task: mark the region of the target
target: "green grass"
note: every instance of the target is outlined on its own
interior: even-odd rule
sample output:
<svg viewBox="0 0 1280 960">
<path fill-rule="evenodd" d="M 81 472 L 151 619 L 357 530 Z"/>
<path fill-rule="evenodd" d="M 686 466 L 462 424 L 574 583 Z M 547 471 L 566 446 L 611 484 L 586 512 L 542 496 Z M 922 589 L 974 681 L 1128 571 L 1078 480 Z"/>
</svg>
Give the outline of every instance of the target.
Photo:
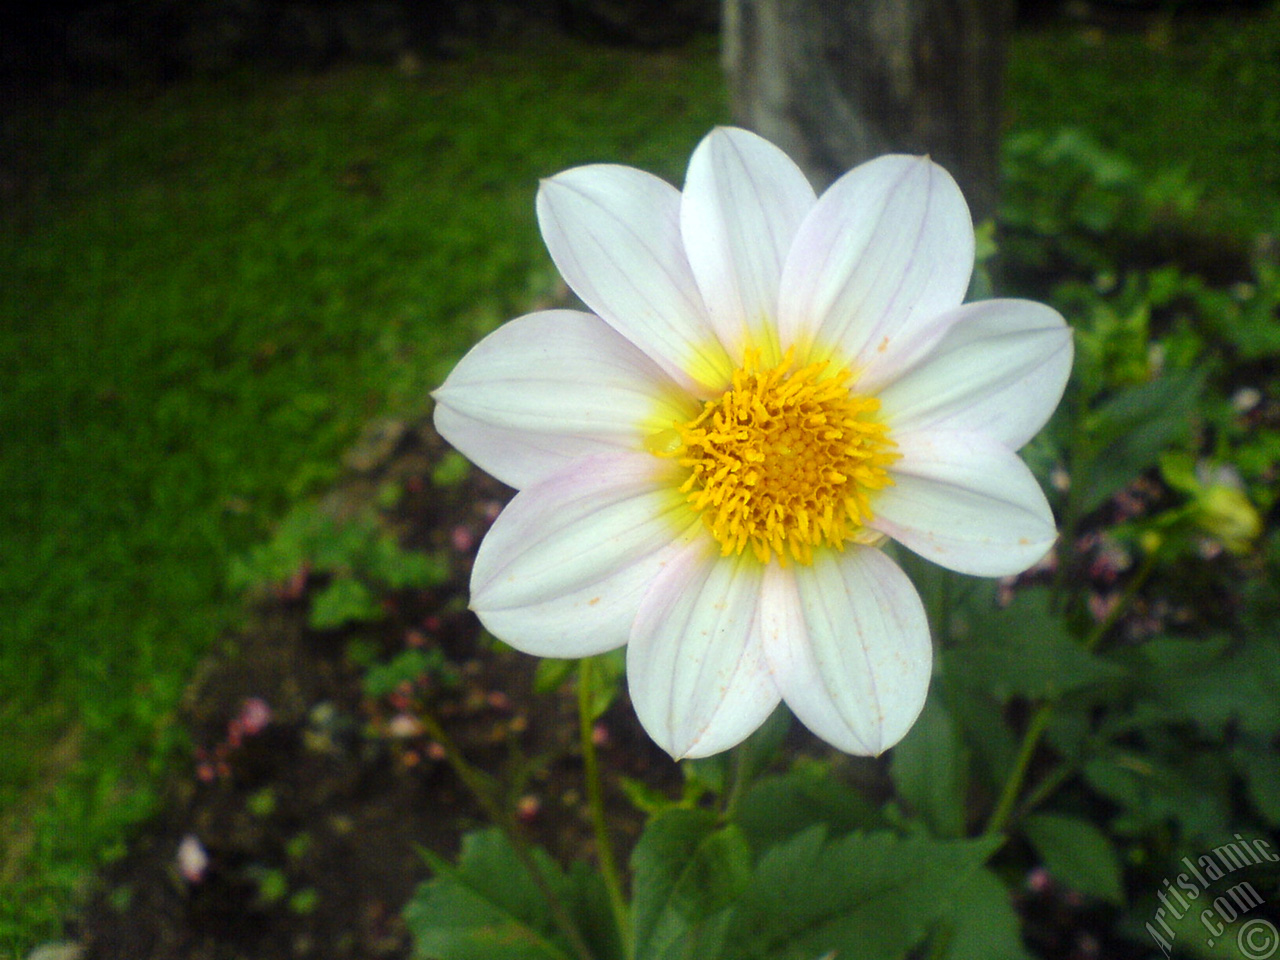
<svg viewBox="0 0 1280 960">
<path fill-rule="evenodd" d="M 1258 15 L 1231 13 L 1216 17 L 1185 17 L 1148 28 L 1102 32 L 1095 28 L 1067 25 L 1020 33 L 1012 42 L 1007 77 L 1008 112 L 1011 131 L 1050 130 L 1071 125 L 1088 131 L 1104 146 L 1131 160 L 1142 172 L 1180 171 L 1205 190 L 1205 227 L 1242 232 L 1280 232 L 1280 73 L 1280 3 Z"/>
<path fill-rule="evenodd" d="M 416 79 L 371 66 L 318 76 L 244 75 L 153 91 L 98 92 L 8 117 L 0 128 L 22 186 L 0 218 L 0 610 L 0 957 L 56 933 L 88 869 L 119 853 L 128 826 L 154 809 L 156 784 L 177 744 L 173 712 L 195 662 L 238 613 L 224 580 L 228 558 L 263 538 L 287 506 L 334 478 L 341 450 L 371 415 L 415 406 L 464 345 L 545 291 L 554 279 L 536 232 L 532 204 L 537 178 L 576 163 L 601 160 L 636 164 L 680 182 L 689 151 L 707 128 L 726 116 L 714 43 L 675 53 L 641 54 L 564 43 L 545 51 L 483 52 L 428 66 Z M 1227 226 L 1241 233 L 1279 226 L 1280 11 L 1254 21 L 1231 18 L 1183 28 L 1162 48 L 1137 35 L 1103 35 L 1098 43 L 1076 27 L 1015 37 L 1008 93 L 1012 130 L 1082 126 L 1148 173 L 1183 165 Z"/>
<path fill-rule="evenodd" d="M 341 451 L 364 421 L 383 411 L 420 405 L 453 356 L 553 282 L 532 215 L 537 179 L 574 163 L 604 159 L 633 162 L 676 178 L 698 137 L 724 114 L 713 44 L 682 56 L 633 54 L 569 45 L 548 53 L 479 53 L 408 78 L 374 66 L 317 77 L 247 75 L 152 93 L 102 92 L 13 121 L 9 130 L 33 189 L 0 228 L 0 437 L 0 603 L 5 611 L 0 655 L 0 814 L 10 812 L 0 888 L 0 948 L 54 934 L 84 867 L 118 852 L 123 827 L 153 808 L 156 774 L 174 743 L 173 709 L 198 657 L 237 614 L 224 582 L 228 558 L 263 536 L 287 505 L 334 478 Z"/>
</svg>

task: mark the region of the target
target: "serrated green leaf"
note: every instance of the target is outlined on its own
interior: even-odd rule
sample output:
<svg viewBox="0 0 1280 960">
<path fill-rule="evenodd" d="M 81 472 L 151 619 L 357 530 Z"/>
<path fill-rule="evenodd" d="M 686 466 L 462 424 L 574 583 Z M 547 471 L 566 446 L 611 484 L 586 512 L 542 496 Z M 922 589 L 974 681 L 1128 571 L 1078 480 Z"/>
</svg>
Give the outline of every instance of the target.
<svg viewBox="0 0 1280 960">
<path fill-rule="evenodd" d="M 829 953 L 869 960 L 897 960 L 915 946 L 944 915 L 954 895 L 999 843 L 999 838 L 981 841 L 938 841 L 921 838 L 900 838 L 890 833 L 854 834 L 829 842 L 824 828 L 816 825 L 765 851 L 759 860 L 749 886 L 734 909 L 726 956 L 739 960 L 809 960 Z"/>
<path fill-rule="evenodd" d="M 499 830 L 492 829 L 465 836 L 459 866 L 450 867 L 436 857 L 430 857 L 436 877 L 421 885 L 403 913 L 414 940 L 414 958 L 437 960 L 569 960 L 570 952 L 555 940 L 548 906 Z M 556 887 L 564 887 L 562 874 L 543 856 L 544 871 Z"/>
<path fill-rule="evenodd" d="M 1203 726 L 1220 730 L 1230 721 L 1235 720 L 1245 732 L 1256 737 L 1269 738 L 1280 734 L 1280 712 L 1275 707 L 1280 701 L 1280 644 L 1260 639 L 1242 644 L 1225 657 L 1175 687 L 1179 705 L 1188 717 L 1195 719 Z"/>
<path fill-rule="evenodd" d="M 831 775 L 829 766 L 823 764 L 798 765 L 787 773 L 764 778 L 751 787 L 738 805 L 736 820 L 753 850 L 760 851 L 805 829 L 821 824 L 833 835 L 838 836 L 858 828 L 867 829 L 886 826 L 880 810 L 859 793 Z"/>
<path fill-rule="evenodd" d="M 466 835 L 458 864 L 452 867 L 434 854 L 426 854 L 435 876 L 418 887 L 403 916 L 412 935 L 415 960 L 574 960 L 575 956 L 553 921 L 548 903 L 500 830 L 490 829 Z M 541 873 L 601 960 L 619 957 L 620 951 L 610 923 L 606 895 L 598 875 L 578 865 L 567 877 L 545 853 L 535 848 L 532 852 Z"/>
<path fill-rule="evenodd" d="M 982 868 L 975 871 L 959 889 L 948 912 L 947 925 L 941 932 L 945 939 L 944 960 L 1030 960 L 1030 955 L 1024 947 L 1021 934 L 1021 919 L 1013 907 L 1009 891 L 1001 880 L 988 869 Z"/>
<path fill-rule="evenodd" d="M 1024 824 L 1025 833 L 1042 858 L 1048 871 L 1066 885 L 1084 894 L 1118 904 L 1124 903 L 1123 882 L 1120 861 L 1110 840 L 1092 823 L 1075 817 L 1052 814 L 1038 814 L 1027 818 Z"/>
<path fill-rule="evenodd" d="M 947 669 L 966 685 L 983 687 L 1002 703 L 1019 696 L 1035 699 L 1053 699 L 1075 690 L 1124 676 L 1125 668 L 1089 653 L 1072 637 L 1061 618 L 1050 611 L 1048 588 L 1034 587 L 1017 592 L 1008 608 L 981 607 L 969 613 L 969 638 L 955 647 L 947 659 Z"/>
<path fill-rule="evenodd" d="M 930 697 L 914 727 L 892 752 L 891 773 L 897 792 L 904 802 L 922 818 L 936 837 L 954 839 L 964 836 L 966 821 L 966 800 L 968 784 L 968 755 L 941 697 Z"/>
<path fill-rule="evenodd" d="M 1110 832 L 1128 836 L 1138 836 L 1167 828 L 1170 821 L 1180 824 L 1185 836 L 1191 840 L 1205 840 L 1227 833 L 1230 819 L 1229 792 L 1231 771 L 1215 750 L 1182 757 L 1177 764 L 1123 750 L 1111 750 L 1085 763 L 1083 770 L 1086 780 L 1091 787 L 1120 806 L 1122 811 L 1110 824 Z"/>
<path fill-rule="evenodd" d="M 737 898 L 749 881 L 751 869 L 750 851 L 736 826 L 720 827 L 716 815 L 706 810 L 670 809 L 651 820 L 638 842 L 631 860 L 634 882 L 633 918 L 637 956 L 649 960 L 699 960 L 717 955 L 725 929 L 723 911 Z"/>
</svg>

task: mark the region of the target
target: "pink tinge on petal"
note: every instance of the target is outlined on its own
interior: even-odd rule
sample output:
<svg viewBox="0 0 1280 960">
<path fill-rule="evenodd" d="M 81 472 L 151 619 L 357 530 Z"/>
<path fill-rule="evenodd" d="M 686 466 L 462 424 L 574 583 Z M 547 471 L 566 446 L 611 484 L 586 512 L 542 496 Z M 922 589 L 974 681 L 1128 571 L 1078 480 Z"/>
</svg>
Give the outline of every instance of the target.
<svg viewBox="0 0 1280 960">
<path fill-rule="evenodd" d="M 624 453 L 588 458 L 520 492 L 502 512 L 481 543 L 472 572 L 472 607 L 490 632 L 516 648 L 533 655 L 570 658 L 603 652 L 626 643 L 641 597 L 671 552 L 702 528 L 664 472 L 671 465 L 649 455 Z"/>
<path fill-rule="evenodd" d="M 932 649 L 923 604 L 907 576 L 879 550 L 850 543 L 843 553 L 824 551 L 811 566 L 783 569 L 774 565 L 767 568 L 763 591 L 764 650 L 786 704 L 811 731 L 837 748 L 858 755 L 878 755 L 904 737 L 923 707 L 931 673 Z"/>
<path fill-rule="evenodd" d="M 893 429 L 982 432 L 1013 449 L 1023 446 L 1045 424 L 1061 398 L 1070 373 L 1073 355 L 1072 333 L 1061 315 L 1050 307 L 1024 300 L 999 299 L 967 304 L 947 315 L 948 332 L 917 364 L 880 392 L 881 416 Z"/>
<path fill-rule="evenodd" d="M 946 330 L 938 324 L 938 316 L 961 304 L 973 269 L 975 240 L 968 208 L 951 175 L 926 158 L 889 155 L 864 163 L 837 180 L 820 198 L 799 229 L 783 272 L 779 306 L 779 330 L 783 346 L 794 342 L 820 359 L 828 355 L 860 375 L 859 388 L 872 393 L 923 354 Z"/>
<path fill-rule="evenodd" d="M 674 187 L 648 173 L 617 165 L 592 165 L 569 170 L 543 181 L 535 204 L 543 237 L 551 256 L 567 283 L 595 313 L 649 356 L 682 388 L 702 395 L 726 382 L 733 367 L 717 341 L 685 253 L 680 232 L 680 194 Z"/>
<path fill-rule="evenodd" d="M 998 441 L 980 433 L 918 431 L 894 434 L 900 457 L 890 471 L 895 484 L 877 493 L 872 503 L 874 517 L 869 526 L 937 564 L 958 572 L 981 576 L 1002 576 L 1021 573 L 1043 558 L 1057 538 L 1052 511 L 1036 479 L 1018 456 Z"/>
<path fill-rule="evenodd" d="M 675 758 L 708 756 L 730 748 L 754 732 L 777 706 L 780 697 L 762 653 L 759 609 L 763 568 L 753 557 L 721 557 L 715 544 L 705 535 L 670 557 L 640 606 L 628 647 L 627 673 L 631 697 L 641 723 L 653 739 Z"/>
<path fill-rule="evenodd" d="M 691 158 L 681 204 L 681 230 L 692 270 L 716 331 L 733 360 L 740 361 L 746 343 L 766 344 L 776 340 L 777 305 L 783 266 L 800 223 L 815 203 L 815 193 L 802 172 L 780 149 L 752 132 L 734 128 L 718 128 L 703 139 Z"/>
<path fill-rule="evenodd" d="M 641 448 L 646 424 L 686 418 L 690 411 L 675 400 L 680 395 L 671 380 L 644 353 L 598 318 L 578 311 L 556 310 L 526 315 L 504 324 L 473 347 L 434 394 L 436 427 L 443 437 L 488 473 L 519 489 L 559 471 L 578 458 L 615 451 Z"/>
</svg>

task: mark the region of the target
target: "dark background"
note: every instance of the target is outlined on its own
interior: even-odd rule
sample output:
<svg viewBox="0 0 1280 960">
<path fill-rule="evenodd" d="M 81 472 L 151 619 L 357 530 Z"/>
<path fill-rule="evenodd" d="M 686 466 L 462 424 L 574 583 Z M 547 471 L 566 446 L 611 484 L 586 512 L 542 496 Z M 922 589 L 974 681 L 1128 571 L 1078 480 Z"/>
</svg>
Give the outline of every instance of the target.
<svg viewBox="0 0 1280 960">
<path fill-rule="evenodd" d="M 13 82 L 54 81 L 97 83 L 170 80 L 193 75 L 221 73 L 247 63 L 264 63 L 285 68 L 321 69 L 343 60 L 403 63 L 405 57 L 449 56 L 468 42 L 528 31 L 562 32 L 604 42 L 655 47 L 675 44 L 718 29 L 720 0 L 53 0 L 42 5 L 0 13 L 0 78 Z M 1257 0 L 1017 0 L 1018 17 L 1023 20 L 1062 16 L 1121 24 L 1127 18 L 1259 5 Z"/>
</svg>

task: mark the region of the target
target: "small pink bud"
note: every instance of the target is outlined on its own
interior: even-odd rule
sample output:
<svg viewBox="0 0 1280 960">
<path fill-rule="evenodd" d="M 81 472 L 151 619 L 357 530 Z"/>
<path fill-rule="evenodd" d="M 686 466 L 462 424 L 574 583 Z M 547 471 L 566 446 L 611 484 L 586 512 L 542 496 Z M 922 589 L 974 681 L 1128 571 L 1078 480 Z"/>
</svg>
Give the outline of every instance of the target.
<svg viewBox="0 0 1280 960">
<path fill-rule="evenodd" d="M 453 528 L 450 538 L 453 549 L 461 554 L 467 552 L 474 546 L 475 540 L 474 534 L 468 527 L 460 525 Z"/>
<path fill-rule="evenodd" d="M 1040 865 L 1028 871 L 1025 882 L 1028 890 L 1034 894 L 1041 895 L 1048 893 L 1053 888 L 1053 881 L 1049 871 Z"/>
<path fill-rule="evenodd" d="M 1100 622 L 1108 618 L 1118 604 L 1120 599 L 1118 594 L 1105 594 L 1091 593 L 1088 599 L 1088 608 L 1095 621 Z"/>
<path fill-rule="evenodd" d="M 270 723 L 272 719 L 272 711 L 269 704 L 261 697 L 250 697 L 243 702 L 238 719 L 243 733 L 248 736 L 253 736 L 262 732 Z"/>
</svg>

